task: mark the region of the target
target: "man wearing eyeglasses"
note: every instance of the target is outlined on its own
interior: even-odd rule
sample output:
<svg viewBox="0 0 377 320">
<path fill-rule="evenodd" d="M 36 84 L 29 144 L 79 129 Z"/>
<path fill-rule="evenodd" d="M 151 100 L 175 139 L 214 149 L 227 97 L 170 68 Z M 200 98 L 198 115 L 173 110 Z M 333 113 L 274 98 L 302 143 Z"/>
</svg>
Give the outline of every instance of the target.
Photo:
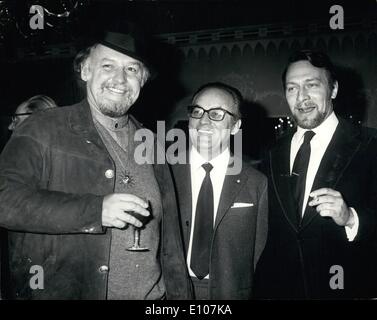
<svg viewBox="0 0 377 320">
<path fill-rule="evenodd" d="M 8 130 L 12 131 L 16 129 L 16 127 L 20 125 L 25 119 L 33 113 L 25 110 L 26 108 L 25 104 L 21 104 L 20 107 L 22 108 L 17 108 L 16 112 L 12 115 L 11 122 L 8 127 Z"/>
<path fill-rule="evenodd" d="M 36 95 L 25 101 L 20 104 L 17 108 L 15 114 L 12 115 L 12 120 L 8 127 L 9 131 L 14 131 L 18 127 L 34 112 L 40 111 L 52 108 L 57 107 L 55 101 L 49 97 L 44 95 Z"/>
<path fill-rule="evenodd" d="M 246 163 L 242 163 L 242 168 L 238 174 L 232 174 L 231 168 L 241 155 L 231 154 L 229 147 L 231 135 L 239 133 L 241 123 L 240 106 L 242 98 L 238 90 L 222 83 L 210 83 L 203 86 L 193 95 L 192 106 L 188 107 L 189 117 L 189 134 L 191 146 L 189 152 L 189 164 L 178 164 L 173 167 L 184 240 L 186 260 L 196 299 L 251 299 L 253 280 L 253 271 L 265 244 L 267 228 L 267 185 L 265 176 Z"/>
</svg>

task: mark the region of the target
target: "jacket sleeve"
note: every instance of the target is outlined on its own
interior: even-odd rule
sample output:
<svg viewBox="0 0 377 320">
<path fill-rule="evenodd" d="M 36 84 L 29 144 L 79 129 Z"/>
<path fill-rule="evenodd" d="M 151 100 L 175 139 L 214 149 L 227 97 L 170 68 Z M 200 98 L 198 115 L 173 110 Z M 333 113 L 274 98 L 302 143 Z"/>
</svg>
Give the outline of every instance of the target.
<svg viewBox="0 0 377 320">
<path fill-rule="evenodd" d="M 377 139 L 371 136 L 365 148 L 365 153 L 360 157 L 364 160 L 359 166 L 361 172 L 364 172 L 364 176 L 366 176 L 365 181 L 363 185 L 355 186 L 355 188 L 359 188 L 363 192 L 354 192 L 357 194 L 361 194 L 361 200 L 353 202 L 349 201 L 348 205 L 356 210 L 359 220 L 359 227 L 354 242 L 357 243 L 361 242 L 365 244 L 377 246 L 376 240 L 377 238 L 377 163 Z M 346 203 L 348 199 L 346 196 Z"/>
<path fill-rule="evenodd" d="M 102 196 L 90 194 L 75 194 L 48 190 L 49 175 L 47 163 L 49 159 L 46 146 L 32 137 L 26 135 L 14 134 L 0 156 L 0 226 L 15 231 L 56 234 L 69 233 L 102 233 L 106 230 L 102 226 Z M 74 179 L 74 177 L 67 177 L 67 179 Z"/>
<path fill-rule="evenodd" d="M 266 243 L 268 230 L 268 197 L 267 184 L 267 180 L 264 175 L 259 191 L 258 207 L 258 211 L 256 231 L 255 249 L 254 260 L 254 270 L 263 251 Z"/>
</svg>

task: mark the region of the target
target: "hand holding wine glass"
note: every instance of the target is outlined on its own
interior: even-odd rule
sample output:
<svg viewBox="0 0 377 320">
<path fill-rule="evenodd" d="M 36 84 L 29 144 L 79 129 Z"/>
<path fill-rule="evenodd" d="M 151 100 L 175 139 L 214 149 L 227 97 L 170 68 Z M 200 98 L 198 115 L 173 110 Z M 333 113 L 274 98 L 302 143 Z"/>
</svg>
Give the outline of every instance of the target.
<svg viewBox="0 0 377 320">
<path fill-rule="evenodd" d="M 108 195 L 104 197 L 102 207 L 102 225 L 108 227 L 115 227 L 120 229 L 124 228 L 128 223 L 136 227 L 143 227 L 142 217 L 149 217 L 150 213 L 147 208 L 148 208 L 148 202 L 139 197 L 131 194 L 119 193 L 114 193 Z"/>
</svg>

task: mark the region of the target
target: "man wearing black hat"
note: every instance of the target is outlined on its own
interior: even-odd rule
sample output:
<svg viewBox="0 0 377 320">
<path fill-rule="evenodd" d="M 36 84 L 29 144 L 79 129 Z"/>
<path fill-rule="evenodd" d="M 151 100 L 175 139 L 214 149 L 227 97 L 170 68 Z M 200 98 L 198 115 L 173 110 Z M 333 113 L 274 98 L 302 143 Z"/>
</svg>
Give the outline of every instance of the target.
<svg viewBox="0 0 377 320">
<path fill-rule="evenodd" d="M 141 162 L 133 156 L 137 145 L 134 139 L 135 132 L 142 126 L 127 112 L 137 99 L 141 89 L 150 75 L 143 49 L 135 37 L 117 33 L 108 33 L 105 40 L 89 48 L 81 64 L 81 77 L 86 83 L 87 99 L 75 105 L 42 113 L 23 123 L 6 146 L 0 158 L 0 225 L 8 229 L 9 247 L 9 260 L 4 297 L 12 299 L 190 299 L 189 285 L 176 213 L 176 204 L 169 170 L 166 165 L 153 165 Z M 134 239 L 134 227 L 142 227 L 139 233 Z M 134 242 L 142 247 L 134 251 L 132 246 Z"/>
</svg>

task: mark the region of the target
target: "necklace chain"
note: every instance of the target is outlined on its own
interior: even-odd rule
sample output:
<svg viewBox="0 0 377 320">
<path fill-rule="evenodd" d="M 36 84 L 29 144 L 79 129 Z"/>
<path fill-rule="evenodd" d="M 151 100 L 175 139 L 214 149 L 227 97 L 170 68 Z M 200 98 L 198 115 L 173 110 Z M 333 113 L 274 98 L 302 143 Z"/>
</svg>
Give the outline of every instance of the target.
<svg viewBox="0 0 377 320">
<path fill-rule="evenodd" d="M 95 120 L 95 124 L 102 127 L 106 131 L 98 130 L 103 140 L 111 139 L 126 155 L 127 160 L 130 160 L 131 148 L 129 135 L 131 123 L 127 122 L 126 126 L 125 135 L 125 144 L 124 148 L 119 141 L 113 137 L 110 133 L 102 124 Z M 134 186 L 135 180 L 129 171 L 125 167 L 121 158 L 111 142 L 106 144 L 106 147 L 110 146 L 110 147 L 117 159 L 122 168 L 119 178 L 121 179 L 119 183 L 125 186 Z"/>
</svg>

